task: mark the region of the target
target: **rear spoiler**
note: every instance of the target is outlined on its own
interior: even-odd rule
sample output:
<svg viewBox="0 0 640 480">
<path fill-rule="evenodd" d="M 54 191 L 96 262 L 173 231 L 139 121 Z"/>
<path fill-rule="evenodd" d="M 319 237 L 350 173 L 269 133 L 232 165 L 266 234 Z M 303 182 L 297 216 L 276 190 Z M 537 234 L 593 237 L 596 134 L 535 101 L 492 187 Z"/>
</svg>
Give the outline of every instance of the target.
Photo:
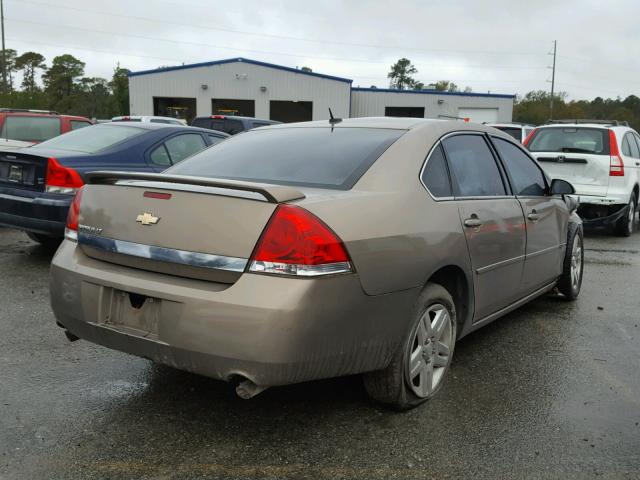
<svg viewBox="0 0 640 480">
<path fill-rule="evenodd" d="M 134 180 L 160 182 L 174 184 L 193 185 L 226 189 L 241 191 L 252 192 L 260 194 L 270 203 L 281 203 L 305 198 L 304 194 L 298 190 L 292 187 L 232 180 L 208 178 L 191 176 L 169 175 L 158 173 L 128 172 L 118 171 L 95 171 L 86 174 L 87 184 L 114 184 L 121 180 Z"/>
</svg>

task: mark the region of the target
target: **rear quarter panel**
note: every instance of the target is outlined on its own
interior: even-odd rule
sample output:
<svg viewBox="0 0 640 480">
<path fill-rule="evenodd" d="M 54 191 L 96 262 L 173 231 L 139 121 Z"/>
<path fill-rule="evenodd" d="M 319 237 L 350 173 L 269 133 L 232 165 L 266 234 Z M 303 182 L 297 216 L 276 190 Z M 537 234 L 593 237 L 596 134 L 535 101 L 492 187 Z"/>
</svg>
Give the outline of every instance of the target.
<svg viewBox="0 0 640 480">
<path fill-rule="evenodd" d="M 345 243 L 365 291 L 368 295 L 378 295 L 423 286 L 431 275 L 443 266 L 456 265 L 464 272 L 470 285 L 470 266 L 469 257 L 455 202 L 438 202 L 433 200 L 420 181 L 420 172 L 426 156 L 437 139 L 449 132 L 450 127 L 438 125 L 409 131 L 391 146 L 374 164 L 350 192 L 336 194 L 332 201 L 315 201 L 312 196 L 303 202 L 305 207 L 327 222 Z"/>
</svg>

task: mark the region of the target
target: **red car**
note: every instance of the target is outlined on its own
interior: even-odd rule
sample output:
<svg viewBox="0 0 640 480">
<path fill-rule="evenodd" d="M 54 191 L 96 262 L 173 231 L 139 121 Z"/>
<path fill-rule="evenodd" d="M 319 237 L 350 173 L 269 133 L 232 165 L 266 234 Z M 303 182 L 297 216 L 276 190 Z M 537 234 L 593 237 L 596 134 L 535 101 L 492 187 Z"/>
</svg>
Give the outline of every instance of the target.
<svg viewBox="0 0 640 480">
<path fill-rule="evenodd" d="M 5 109 L 0 109 L 0 137 L 3 139 L 15 140 L 34 143 L 38 143 L 49 139 L 69 131 L 92 125 L 92 121 L 84 117 L 67 115 L 61 115 L 56 112 L 37 110 Z"/>
</svg>

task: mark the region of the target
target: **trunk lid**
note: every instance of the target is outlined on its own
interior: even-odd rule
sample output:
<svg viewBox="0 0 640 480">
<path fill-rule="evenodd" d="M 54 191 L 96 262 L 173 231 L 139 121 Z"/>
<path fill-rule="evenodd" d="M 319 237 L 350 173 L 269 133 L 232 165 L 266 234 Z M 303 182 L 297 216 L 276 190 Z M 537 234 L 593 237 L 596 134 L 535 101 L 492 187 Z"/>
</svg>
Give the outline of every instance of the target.
<svg viewBox="0 0 640 480">
<path fill-rule="evenodd" d="M 0 185 L 6 187 L 22 189 L 34 191 L 44 191 L 48 158 L 38 155 L 23 153 L 20 151 L 0 151 Z"/>
<path fill-rule="evenodd" d="M 130 180 L 118 181 L 118 174 L 88 174 L 90 181 L 108 183 L 88 185 L 83 192 L 79 218 L 78 241 L 80 248 L 90 257 L 127 266 L 181 276 L 225 283 L 234 283 L 242 273 L 264 228 L 280 199 L 305 198 L 301 193 L 288 188 L 191 177 L 176 178 L 163 175 L 126 173 Z"/>
<path fill-rule="evenodd" d="M 542 152 L 531 152 L 547 173 L 551 179 L 562 179 L 571 183 L 576 190 L 576 194 L 598 196 L 606 196 L 609 184 L 610 155 L 605 154 Z"/>
</svg>

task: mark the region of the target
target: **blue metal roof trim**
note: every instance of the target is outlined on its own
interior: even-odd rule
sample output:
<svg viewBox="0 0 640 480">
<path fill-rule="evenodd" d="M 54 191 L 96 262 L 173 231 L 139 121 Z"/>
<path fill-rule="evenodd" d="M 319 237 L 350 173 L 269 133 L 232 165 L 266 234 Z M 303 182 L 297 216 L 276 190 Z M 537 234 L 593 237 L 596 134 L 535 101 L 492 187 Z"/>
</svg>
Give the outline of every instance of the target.
<svg viewBox="0 0 640 480">
<path fill-rule="evenodd" d="M 128 76 L 131 77 L 157 73 L 161 73 L 171 71 L 196 68 L 219 65 L 231 63 L 246 63 L 285 71 L 337 81 L 343 82 L 351 84 L 353 80 L 340 77 L 332 76 L 319 73 L 303 71 L 299 69 L 253 60 L 241 57 L 236 57 L 236 58 L 183 65 L 133 72 L 129 72 Z"/>
<path fill-rule="evenodd" d="M 482 97 L 505 98 L 515 99 L 515 95 L 505 94 L 478 93 L 472 92 L 451 92 L 431 90 L 404 90 L 392 89 L 372 88 L 352 87 L 351 91 L 375 92 L 392 93 L 415 94 L 447 95 L 460 96 L 473 96 Z"/>
</svg>

